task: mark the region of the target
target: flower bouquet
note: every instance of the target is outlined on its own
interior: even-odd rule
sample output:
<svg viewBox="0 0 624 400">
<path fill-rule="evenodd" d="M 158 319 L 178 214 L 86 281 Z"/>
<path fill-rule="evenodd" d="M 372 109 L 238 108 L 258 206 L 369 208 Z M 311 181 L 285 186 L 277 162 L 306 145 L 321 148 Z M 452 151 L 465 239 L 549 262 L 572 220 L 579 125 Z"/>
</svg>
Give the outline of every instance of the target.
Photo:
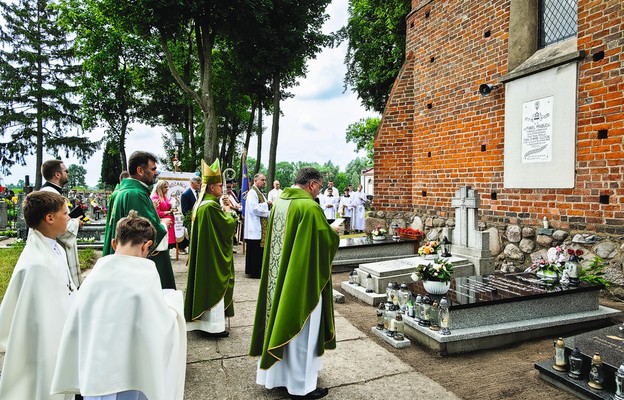
<svg viewBox="0 0 624 400">
<path fill-rule="evenodd" d="M 409 239 L 414 239 L 418 240 L 424 236 L 424 234 L 421 230 L 417 229 L 407 228 L 397 228 L 396 231 L 398 235 L 400 238 Z"/>
<path fill-rule="evenodd" d="M 452 279 L 453 265 L 449 262 L 443 259 L 437 259 L 432 263 L 426 264 L 421 264 L 416 267 L 414 273 L 411 274 L 411 279 L 415 281 L 423 281 L 423 286 L 428 293 L 438 295 L 446 293 L 450 287 L 450 280 Z"/>
<path fill-rule="evenodd" d="M 418 254 L 423 257 L 428 258 L 433 258 L 437 255 L 440 244 L 439 242 L 435 241 L 428 241 L 422 246 L 418 249 Z"/>
<path fill-rule="evenodd" d="M 564 263 L 565 263 L 565 255 L 562 246 L 555 246 L 557 247 L 550 248 L 547 253 L 547 259 L 540 257 L 533 262 L 533 263 L 525 272 L 534 272 L 541 281 L 546 284 L 553 284 L 557 283 L 562 275 Z"/>
<path fill-rule="evenodd" d="M 371 236 L 373 240 L 385 240 L 385 235 L 387 232 L 387 230 L 378 226 L 373 230 L 371 232 Z"/>
</svg>

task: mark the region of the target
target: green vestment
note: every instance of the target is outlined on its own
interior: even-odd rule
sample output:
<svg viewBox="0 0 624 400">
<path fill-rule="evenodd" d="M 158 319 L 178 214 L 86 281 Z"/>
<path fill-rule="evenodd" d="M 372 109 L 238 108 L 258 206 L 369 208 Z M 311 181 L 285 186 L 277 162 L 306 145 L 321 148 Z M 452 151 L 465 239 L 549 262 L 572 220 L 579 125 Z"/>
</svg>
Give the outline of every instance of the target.
<svg viewBox="0 0 624 400">
<path fill-rule="evenodd" d="M 121 218 L 126 217 L 131 210 L 135 210 L 139 216 L 147 218 L 155 228 L 157 232 L 153 247 L 155 247 L 163 238 L 167 236 L 167 231 L 161 223 L 155 208 L 150 198 L 150 191 L 145 185 L 136 179 L 126 178 L 119 185 L 115 195 L 109 202 L 109 207 L 103 249 L 103 255 L 113 254 L 112 241 L 115 235 L 116 224 Z M 152 252 L 148 258 L 155 263 L 160 276 L 161 284 L 163 289 L 175 289 L 175 282 L 170 258 L 168 250 L 163 252 Z"/>
<path fill-rule="evenodd" d="M 236 219 L 230 214 L 223 211 L 217 198 L 210 194 L 206 193 L 196 212 L 195 220 L 192 224 L 189 249 L 188 278 L 184 312 L 186 321 L 192 321 L 200 318 L 203 313 L 211 309 L 222 299 L 224 300 L 225 316 L 230 317 L 234 316 L 233 297 L 234 282 L 233 245 L 233 237 L 236 226 Z"/>
<path fill-rule="evenodd" d="M 333 309 L 333 298 L 331 272 L 332 262 L 339 245 L 339 236 L 329 225 L 322 210 L 309 193 L 299 188 L 286 188 L 274 205 L 268 222 L 267 237 L 264 253 L 261 280 L 251 344 L 250 355 L 261 356 L 259 368 L 268 369 L 277 361 L 282 360 L 285 347 L 301 330 L 319 301 L 322 292 L 322 313 L 317 352 L 318 356 L 322 355 L 325 349 L 335 349 L 336 344 Z"/>
</svg>

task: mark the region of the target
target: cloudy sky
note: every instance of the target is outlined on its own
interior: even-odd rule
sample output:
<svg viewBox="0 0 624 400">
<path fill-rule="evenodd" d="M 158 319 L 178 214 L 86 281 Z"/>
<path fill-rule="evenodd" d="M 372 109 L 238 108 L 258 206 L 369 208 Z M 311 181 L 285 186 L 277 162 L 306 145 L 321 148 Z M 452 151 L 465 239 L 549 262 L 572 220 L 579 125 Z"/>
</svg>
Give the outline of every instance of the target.
<svg viewBox="0 0 624 400">
<path fill-rule="evenodd" d="M 339 47 L 325 50 L 308 63 L 308 73 L 306 78 L 300 80 L 299 86 L 292 88 L 293 97 L 282 102 L 282 113 L 277 154 L 277 161 L 305 161 L 323 163 L 330 161 L 344 169 L 349 162 L 358 156 L 364 156 L 364 153 L 356 153 L 354 144 L 345 142 L 345 134 L 347 126 L 362 118 L 377 115 L 364 109 L 354 93 L 350 90 L 345 91 L 343 82 L 346 69 L 344 65 L 344 56 L 346 52 L 346 43 Z M 134 125 L 133 130 L 127 139 L 127 155 L 136 150 L 148 150 L 160 156 L 164 156 L 161 137 L 164 128 L 152 128 L 142 125 Z M 326 11 L 330 16 L 324 27 L 325 32 L 335 31 L 346 24 L 348 0 L 333 0 Z M 102 149 L 94 154 L 84 166 L 87 171 L 86 182 L 89 186 L 96 186 L 101 171 Z M 27 166 L 14 166 L 11 170 L 11 175 L 5 177 L 5 183 L 15 183 L 27 174 L 34 183 L 34 157 L 29 157 Z M 270 141 L 271 117 L 264 117 L 265 125 L 262 161 L 266 166 L 268 162 L 268 153 Z M 249 153 L 254 159 L 257 149 L 257 139 L 252 137 Z M 64 160 L 67 166 L 79 162 L 73 157 Z M 99 139 L 103 134 L 96 132 L 94 137 Z M 44 156 L 44 160 L 53 157 L 49 154 Z"/>
</svg>

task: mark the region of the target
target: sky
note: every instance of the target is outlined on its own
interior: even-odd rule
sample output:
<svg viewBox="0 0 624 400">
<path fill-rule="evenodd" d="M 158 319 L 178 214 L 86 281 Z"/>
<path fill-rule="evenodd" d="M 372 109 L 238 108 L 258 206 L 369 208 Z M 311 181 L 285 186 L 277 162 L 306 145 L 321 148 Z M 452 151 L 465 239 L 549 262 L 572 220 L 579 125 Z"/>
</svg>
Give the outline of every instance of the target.
<svg viewBox="0 0 624 400">
<path fill-rule="evenodd" d="M 344 62 L 347 46 L 345 42 L 338 47 L 324 49 L 316 58 L 308 62 L 308 72 L 305 78 L 299 80 L 299 85 L 289 90 L 294 96 L 281 102 L 282 114 L 280 121 L 278 146 L 276 158 L 277 162 L 284 161 L 294 162 L 299 161 L 324 163 L 330 161 L 343 170 L 349 162 L 359 156 L 365 156 L 365 151 L 355 152 L 355 144 L 346 142 L 345 135 L 347 127 L 363 118 L 377 116 L 374 112 L 366 111 L 355 94 L 351 89 L 344 90 L 344 78 L 346 70 Z M 128 156 L 135 150 L 148 150 L 160 157 L 165 156 L 161 136 L 166 130 L 162 127 L 151 127 L 140 124 L 134 124 L 127 138 L 126 152 Z M 333 0 L 326 10 L 330 17 L 323 27 L 324 32 L 333 32 L 346 25 L 348 17 L 348 0 Z M 26 158 L 27 166 L 14 165 L 11 169 L 11 175 L 4 176 L 5 184 L 14 183 L 28 175 L 32 184 L 35 178 L 35 157 L 31 156 Z M 87 172 L 86 180 L 87 186 L 96 186 L 101 172 L 102 148 L 83 165 Z M 268 165 L 271 127 L 271 116 L 264 116 L 265 131 L 262 144 L 262 164 Z M 257 138 L 253 136 L 250 143 L 249 156 L 255 158 L 257 150 Z M 81 164 L 75 157 L 63 158 L 66 165 Z M 94 139 L 102 138 L 102 129 L 89 134 Z M 54 157 L 50 154 L 44 154 L 44 161 Z"/>
</svg>

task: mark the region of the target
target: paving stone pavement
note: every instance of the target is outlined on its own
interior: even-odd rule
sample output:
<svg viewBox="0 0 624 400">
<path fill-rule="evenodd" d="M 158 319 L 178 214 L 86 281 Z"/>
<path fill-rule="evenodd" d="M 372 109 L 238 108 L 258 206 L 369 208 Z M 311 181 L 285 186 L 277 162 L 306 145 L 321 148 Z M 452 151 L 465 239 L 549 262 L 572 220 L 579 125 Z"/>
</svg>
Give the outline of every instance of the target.
<svg viewBox="0 0 624 400">
<path fill-rule="evenodd" d="M 255 383 L 257 359 L 248 355 L 259 282 L 244 275 L 244 257 L 240 244 L 234 255 L 236 278 L 234 295 L 235 315 L 230 322 L 230 337 L 221 339 L 204 338 L 197 332 L 189 332 L 185 394 L 187 400 L 221 399 L 234 400 L 261 399 L 289 399 L 288 393 L 282 390 L 268 390 Z M 394 394 L 390 397 L 398 400 L 411 399 L 455 400 L 460 399 L 432 380 L 421 374 L 353 326 L 345 317 L 336 313 L 337 349 L 326 352 L 322 359 L 323 367 L 319 375 L 319 386 L 330 388 L 327 399 L 360 399 L 387 400 L 389 392 Z M 178 261 L 173 261 L 177 287 L 183 291 L 186 287 L 186 255 L 180 255 Z"/>
<path fill-rule="evenodd" d="M 268 390 L 255 383 L 257 359 L 248 355 L 259 282 L 244 275 L 244 256 L 240 245 L 234 247 L 237 252 L 234 256 L 236 275 L 234 296 L 235 315 L 230 322 L 230 337 L 221 339 L 204 338 L 199 332 L 188 332 L 188 343 L 185 400 L 205 400 L 209 399 L 230 400 L 289 399 L 285 390 Z M 386 400 L 390 397 L 395 400 L 412 399 L 447 400 L 458 400 L 459 398 L 432 380 L 421 374 L 353 326 L 345 317 L 335 314 L 337 349 L 326 351 L 322 359 L 323 366 L 319 376 L 319 386 L 331 389 L 325 399 L 356 400 Z M 187 255 L 180 255 L 178 260 L 172 260 L 177 288 L 184 291 L 186 287 Z M 0 366 L 5 353 L 0 353 Z"/>
</svg>

